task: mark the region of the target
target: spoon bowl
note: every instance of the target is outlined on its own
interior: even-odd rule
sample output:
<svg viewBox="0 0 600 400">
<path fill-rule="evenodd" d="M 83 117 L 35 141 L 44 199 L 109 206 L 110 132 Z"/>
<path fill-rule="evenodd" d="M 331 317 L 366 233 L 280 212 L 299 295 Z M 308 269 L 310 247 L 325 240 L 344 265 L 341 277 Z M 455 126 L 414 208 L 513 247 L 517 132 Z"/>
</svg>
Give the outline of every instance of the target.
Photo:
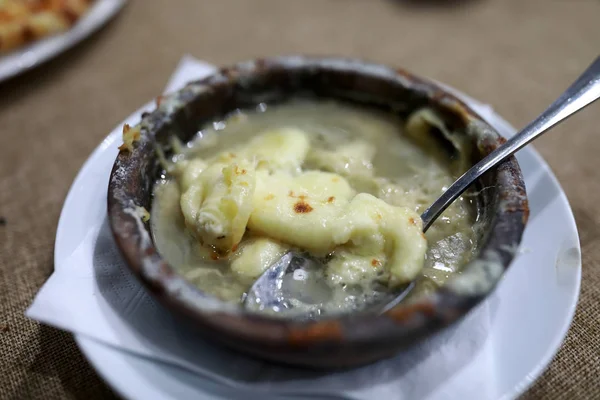
<svg viewBox="0 0 600 400">
<path fill-rule="evenodd" d="M 332 292 L 330 286 L 325 283 L 324 270 L 324 260 L 320 260 L 304 252 L 289 251 L 262 274 L 243 297 L 242 302 L 246 309 L 253 312 L 259 312 L 280 313 L 285 311 L 287 315 L 297 318 L 312 319 L 322 317 L 324 304 L 332 298 Z M 415 283 L 411 283 L 390 291 L 383 284 L 375 297 L 377 301 L 367 305 L 360 310 L 363 312 L 384 312 L 392 308 L 408 295 Z"/>
</svg>

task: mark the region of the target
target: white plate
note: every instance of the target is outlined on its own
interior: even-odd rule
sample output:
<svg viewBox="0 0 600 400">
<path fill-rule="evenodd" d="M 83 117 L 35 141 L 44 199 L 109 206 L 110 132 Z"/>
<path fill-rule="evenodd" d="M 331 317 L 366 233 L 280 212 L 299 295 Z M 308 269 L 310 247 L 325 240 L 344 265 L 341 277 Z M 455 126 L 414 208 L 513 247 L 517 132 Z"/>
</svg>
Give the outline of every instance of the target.
<svg viewBox="0 0 600 400">
<path fill-rule="evenodd" d="M 569 328 L 578 298 L 581 274 L 581 258 L 578 234 L 572 212 L 565 195 L 548 166 L 531 147 L 521 151 L 517 156 L 525 177 L 531 209 L 531 217 L 523 238 L 523 254 L 519 255 L 493 295 L 485 304 L 492 312 L 491 328 L 484 342 L 464 365 L 427 392 L 426 399 L 451 398 L 472 398 L 472 383 L 475 377 L 481 380 L 481 370 L 490 370 L 494 372 L 486 377 L 480 398 L 511 399 L 524 392 L 543 371 L 557 351 Z M 251 392 L 241 393 L 179 368 L 122 351 L 81 335 L 74 335 L 79 347 L 102 377 L 122 396 L 132 399 L 185 399 L 189 398 L 220 399 L 250 398 Z M 57 231 L 55 254 L 55 266 L 61 265 L 59 254 L 69 254 L 68 248 L 89 222 L 82 222 L 81 211 L 89 201 L 99 202 L 87 182 L 107 182 L 107 172 L 114 161 L 116 141 L 121 138 L 118 128 L 94 151 L 79 173 L 65 201 Z M 516 131 L 508 123 L 481 104 L 471 101 L 473 107 L 483 115 L 505 136 L 511 136 Z M 140 117 L 138 111 L 124 122 L 133 123 Z M 465 388 L 471 388 L 471 397 L 464 396 Z M 257 398 L 265 399 L 265 392 L 256 394 Z"/>
<path fill-rule="evenodd" d="M 70 30 L 44 39 L 0 56 L 0 82 L 14 76 L 34 67 L 55 56 L 73 46 L 91 34 L 103 25 L 119 11 L 125 3 L 125 0 L 97 0 L 91 8 L 82 19 L 75 24 Z"/>
</svg>

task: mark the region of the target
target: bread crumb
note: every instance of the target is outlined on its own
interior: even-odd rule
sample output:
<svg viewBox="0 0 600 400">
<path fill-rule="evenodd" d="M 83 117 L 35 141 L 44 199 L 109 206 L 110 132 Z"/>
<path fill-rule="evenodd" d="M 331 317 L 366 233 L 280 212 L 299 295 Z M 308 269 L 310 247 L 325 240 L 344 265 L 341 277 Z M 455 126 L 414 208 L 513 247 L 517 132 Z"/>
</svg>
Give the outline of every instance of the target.
<svg viewBox="0 0 600 400">
<path fill-rule="evenodd" d="M 133 147 L 134 142 L 139 141 L 141 136 L 140 126 L 138 125 L 132 128 L 126 123 L 123 127 L 122 137 L 123 143 L 119 148 L 120 151 L 126 150 L 132 153 Z"/>
</svg>

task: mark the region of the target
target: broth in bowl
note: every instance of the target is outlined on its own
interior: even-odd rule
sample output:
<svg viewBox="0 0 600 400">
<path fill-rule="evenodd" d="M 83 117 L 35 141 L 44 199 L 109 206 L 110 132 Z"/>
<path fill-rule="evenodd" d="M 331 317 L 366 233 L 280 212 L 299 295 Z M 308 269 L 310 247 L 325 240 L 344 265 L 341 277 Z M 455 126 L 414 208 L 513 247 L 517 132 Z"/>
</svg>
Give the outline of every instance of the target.
<svg viewBox="0 0 600 400">
<path fill-rule="evenodd" d="M 166 261 L 200 289 L 224 301 L 240 303 L 254 282 L 265 270 L 290 250 L 306 251 L 323 262 L 324 266 L 317 281 L 328 286 L 330 295 L 315 304 L 296 303 L 275 311 L 284 317 L 293 311 L 318 316 L 359 311 L 376 302 L 381 293 L 416 281 L 406 301 L 410 301 L 437 288 L 471 259 L 477 250 L 476 213 L 472 195 L 468 193 L 452 204 L 424 235 L 420 215 L 466 168 L 466 144 L 448 131 L 442 120 L 430 109 L 417 110 L 405 120 L 373 110 L 332 101 L 296 100 L 278 105 L 260 104 L 255 110 L 239 110 L 204 127 L 189 144 L 173 143 L 174 154 L 167 159 L 161 156 L 165 172 L 155 186 L 150 222 L 155 245 Z M 448 148 L 440 147 L 432 135 L 444 137 Z M 274 310 L 259 307 L 258 311 L 273 313 Z M 307 279 L 299 273 L 294 279 Z"/>
</svg>

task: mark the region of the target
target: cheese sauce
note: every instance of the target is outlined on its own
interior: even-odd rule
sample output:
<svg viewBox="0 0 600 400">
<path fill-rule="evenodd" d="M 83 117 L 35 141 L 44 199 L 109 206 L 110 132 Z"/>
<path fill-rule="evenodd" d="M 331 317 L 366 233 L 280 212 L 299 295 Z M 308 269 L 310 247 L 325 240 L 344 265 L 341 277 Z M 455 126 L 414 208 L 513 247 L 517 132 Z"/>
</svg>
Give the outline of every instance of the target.
<svg viewBox="0 0 600 400">
<path fill-rule="evenodd" d="M 222 152 L 235 151 L 263 132 L 285 129 L 295 129 L 305 133 L 310 143 L 310 150 L 302 162 L 301 169 L 339 174 L 348 182 L 354 193 L 368 193 L 392 206 L 409 208 L 418 217 L 454 180 L 464 166 L 449 160 L 439 148 L 420 148 L 405 130 L 406 122 L 389 115 L 336 102 L 295 101 L 275 106 L 260 105 L 254 110 L 241 110 L 200 129 L 196 138 L 185 146 L 175 142 L 175 153 L 167 168 L 172 174 L 183 161 L 195 159 L 207 160 Z M 202 290 L 226 301 L 239 302 L 259 274 L 293 246 L 275 237 L 268 240 L 248 230 L 230 255 L 215 251 L 214 247 L 201 245 L 197 235 L 191 233 L 181 208 L 182 185 L 167 172 L 154 186 L 154 199 L 151 212 L 151 224 L 154 241 L 161 255 L 184 276 Z M 477 247 L 477 235 L 472 226 L 476 217 L 471 195 L 467 193 L 448 208 L 426 234 L 427 248 L 415 287 L 411 292 L 408 301 L 437 288 L 471 259 Z M 385 260 L 371 257 L 367 261 L 371 263 L 374 272 L 339 270 L 350 264 L 344 263 L 334 266 L 335 257 L 342 251 L 335 251 L 327 256 L 332 262 L 320 278 L 332 289 L 332 295 L 326 302 L 304 309 L 316 315 L 353 311 L 377 300 L 378 292 L 391 278 Z M 313 211 L 309 204 L 297 202 L 293 205 L 303 213 Z M 324 197 L 324 202 L 335 202 L 334 195 Z M 284 179 L 276 185 L 283 185 L 291 179 Z M 337 151 L 344 151 L 344 157 L 338 157 Z M 273 195 L 269 193 L 263 198 L 268 200 Z"/>
</svg>

